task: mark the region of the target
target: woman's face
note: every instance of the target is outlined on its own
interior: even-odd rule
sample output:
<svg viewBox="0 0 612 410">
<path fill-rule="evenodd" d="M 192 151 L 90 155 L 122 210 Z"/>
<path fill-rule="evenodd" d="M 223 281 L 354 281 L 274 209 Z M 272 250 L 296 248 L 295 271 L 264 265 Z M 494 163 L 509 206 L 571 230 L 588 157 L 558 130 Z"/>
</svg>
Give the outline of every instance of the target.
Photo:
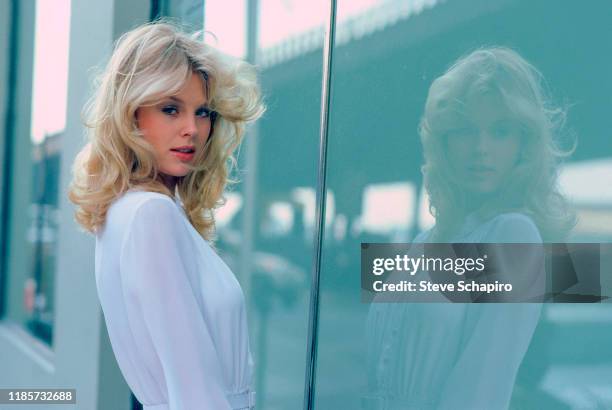
<svg viewBox="0 0 612 410">
<path fill-rule="evenodd" d="M 446 139 L 448 156 L 452 172 L 458 178 L 460 186 L 469 194 L 482 198 L 494 193 L 505 183 L 506 178 L 517 163 L 520 155 L 522 135 L 520 124 L 510 116 L 500 97 L 488 94 L 473 97 L 467 101 L 464 114 L 457 122 L 456 126 L 447 133 Z"/>
<path fill-rule="evenodd" d="M 196 150 L 203 150 L 211 129 L 211 118 L 204 83 L 200 75 L 192 73 L 191 77 L 178 94 L 163 99 L 155 105 L 139 107 L 136 112 L 136 119 L 138 127 L 146 139 L 155 149 L 157 163 L 162 179 L 173 192 L 177 177 L 185 176 L 189 170 L 186 165 L 194 159 Z"/>
</svg>

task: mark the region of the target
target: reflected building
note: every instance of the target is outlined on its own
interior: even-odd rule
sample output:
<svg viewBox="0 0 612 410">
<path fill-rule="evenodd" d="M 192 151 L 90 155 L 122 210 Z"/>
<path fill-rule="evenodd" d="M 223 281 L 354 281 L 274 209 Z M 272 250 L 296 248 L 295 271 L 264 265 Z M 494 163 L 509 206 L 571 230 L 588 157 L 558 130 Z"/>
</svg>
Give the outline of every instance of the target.
<svg viewBox="0 0 612 410">
<path fill-rule="evenodd" d="M 449 62 L 483 45 L 497 44 L 515 49 L 545 75 L 555 100 L 568 109 L 567 130 L 579 143 L 559 169 L 559 186 L 579 218 L 568 242 L 612 242 L 612 143 L 606 123 L 612 92 L 612 60 L 610 20 L 612 5 L 519 0 L 337 0 L 331 66 L 323 57 L 329 1 L 294 1 L 266 0 L 242 2 L 231 8 L 217 0 L 59 1 L 70 11 L 67 37 L 66 102 L 44 102 L 42 111 L 65 104 L 65 124 L 39 134 L 48 136 L 41 145 L 31 140 L 36 59 L 37 11 L 45 1 L 10 1 L 0 3 L 0 44 L 8 57 L 0 61 L 0 153 L 3 159 L 1 175 L 0 332 L 0 387 L 77 387 L 82 408 L 137 409 L 114 361 L 95 295 L 92 239 L 77 230 L 65 195 L 72 159 L 84 142 L 80 111 L 90 91 L 92 68 L 104 65 L 115 39 L 134 25 L 167 14 L 213 32 L 209 40 L 225 51 L 246 57 L 258 65 L 268 112 L 248 134 L 238 156 L 237 184 L 230 188 L 225 206 L 217 211 L 219 253 L 232 268 L 246 293 L 260 409 L 312 408 L 360 409 L 367 387 L 394 369 L 380 365 L 383 357 L 367 350 L 387 342 L 411 346 L 393 366 L 412 361 L 424 350 L 408 342 L 419 340 L 408 317 L 425 326 L 425 306 L 396 305 L 402 338 L 387 336 L 394 328 L 374 319 L 381 328 L 367 339 L 369 305 L 360 303 L 360 242 L 410 242 L 435 224 L 422 172 L 423 154 L 418 128 L 431 83 L 447 70 Z M 561 408 L 611 408 L 612 356 L 606 347 L 612 342 L 609 304 L 544 304 L 508 393 L 510 407 Z M 452 318 L 474 308 L 449 304 L 427 313 L 449 321 L 449 327 L 430 337 L 439 340 L 464 328 Z M 321 101 L 322 81 L 328 73 L 331 80 L 330 101 Z M 318 319 L 311 321 L 310 300 L 317 294 Z M 321 139 L 322 111 L 328 111 L 326 138 Z M 447 351 L 437 362 L 452 361 L 456 353 Z M 406 384 L 419 381 L 403 367 Z M 326 145 L 326 163 L 320 163 L 321 140 Z M 318 177 L 322 165 L 326 172 L 324 181 Z M 324 182 L 324 197 L 316 197 Z M 306 372 L 314 362 L 313 378 Z M 326 212 L 318 217 L 324 199 Z M 46 14 L 48 23 L 58 20 Z"/>
</svg>

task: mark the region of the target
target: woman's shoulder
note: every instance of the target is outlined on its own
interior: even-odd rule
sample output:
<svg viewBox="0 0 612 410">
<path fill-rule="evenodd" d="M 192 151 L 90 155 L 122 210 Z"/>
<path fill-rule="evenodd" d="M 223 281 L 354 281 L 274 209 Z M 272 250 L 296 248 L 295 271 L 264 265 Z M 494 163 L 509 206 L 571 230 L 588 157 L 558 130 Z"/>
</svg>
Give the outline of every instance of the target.
<svg viewBox="0 0 612 410">
<path fill-rule="evenodd" d="M 542 238 L 539 229 L 534 221 L 528 214 L 516 211 L 499 214 L 491 218 L 486 224 L 486 234 L 487 242 L 520 243 L 542 243 Z"/>
<path fill-rule="evenodd" d="M 162 193 L 132 189 L 127 191 L 115 200 L 111 206 L 111 208 L 121 211 L 134 211 L 141 207 L 143 204 L 148 203 L 155 204 L 150 206 L 155 206 L 164 207 L 170 205 L 174 205 L 175 203 L 173 199 Z"/>
<path fill-rule="evenodd" d="M 128 190 L 114 201 L 109 208 L 106 223 L 126 227 L 131 225 L 135 219 L 147 219 L 150 221 L 155 214 L 161 215 L 180 215 L 180 211 L 177 203 L 171 198 L 164 194 L 156 192 L 137 190 Z"/>
<path fill-rule="evenodd" d="M 461 232 L 457 236 L 453 237 L 455 242 L 471 242 L 473 241 L 487 243 L 542 243 L 542 238 L 539 229 L 534 221 L 528 214 L 517 211 L 511 211 L 498 214 L 487 219 L 477 218 L 468 218 L 465 222 Z M 419 234 L 414 238 L 413 243 L 425 243 L 430 242 L 434 227 L 424 231 Z"/>
<path fill-rule="evenodd" d="M 429 242 L 430 236 L 432 232 L 432 228 L 423 231 L 416 235 L 414 239 L 413 238 L 413 243 L 425 243 Z"/>
</svg>

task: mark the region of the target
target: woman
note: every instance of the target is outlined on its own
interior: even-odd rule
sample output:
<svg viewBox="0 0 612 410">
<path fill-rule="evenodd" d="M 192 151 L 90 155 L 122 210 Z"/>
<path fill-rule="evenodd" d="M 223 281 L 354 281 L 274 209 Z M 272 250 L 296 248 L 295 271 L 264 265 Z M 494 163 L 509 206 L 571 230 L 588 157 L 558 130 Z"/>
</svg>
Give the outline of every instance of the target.
<svg viewBox="0 0 612 410">
<path fill-rule="evenodd" d="M 574 223 L 574 217 L 557 188 L 557 159 L 566 154 L 558 146 L 558 136 L 565 112 L 551 106 L 542 86 L 543 80 L 538 71 L 515 51 L 500 46 L 477 50 L 460 59 L 431 85 L 420 127 L 425 160 L 422 172 L 436 226 L 416 237 L 412 251 L 418 256 L 428 248 L 421 243 L 473 243 L 490 244 L 531 243 L 535 246 L 523 247 L 518 256 L 512 245 L 488 246 L 489 252 L 495 253 L 494 279 L 514 284 L 512 301 L 542 302 L 545 292 L 544 255 L 540 243 L 561 240 Z M 371 305 L 367 323 L 367 369 L 369 394 L 363 401 L 367 409 L 506 409 L 509 405 L 517 373 L 539 319 L 541 303 L 492 303 L 484 304 L 430 303 L 456 301 L 509 302 L 507 295 L 471 292 L 467 295 L 451 294 L 421 294 L 397 301 L 405 303 L 375 303 Z M 412 281 L 445 279 L 429 272 L 419 272 Z M 390 301 L 386 294 L 381 300 Z"/>
<path fill-rule="evenodd" d="M 249 346 L 244 297 L 238 281 L 209 244 L 214 234 L 214 209 L 220 205 L 233 159 L 232 154 L 241 141 L 246 123 L 259 117 L 263 110 L 254 68 L 244 62 L 232 59 L 168 23 L 156 22 L 133 29 L 119 39 L 88 108 L 90 142 L 76 158 L 69 197 L 77 205 L 76 220 L 96 237 L 95 273 L 98 293 L 113 350 L 125 379 L 139 401 L 149 410 L 236 409 L 254 409 L 255 392 L 251 390 L 253 367 Z"/>
</svg>

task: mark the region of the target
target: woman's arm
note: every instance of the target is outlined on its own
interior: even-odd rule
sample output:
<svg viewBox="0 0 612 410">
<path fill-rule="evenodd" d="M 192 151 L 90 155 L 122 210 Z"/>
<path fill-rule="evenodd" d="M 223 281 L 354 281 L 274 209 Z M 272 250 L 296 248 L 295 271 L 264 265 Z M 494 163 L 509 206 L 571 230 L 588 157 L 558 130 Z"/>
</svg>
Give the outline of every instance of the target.
<svg viewBox="0 0 612 410">
<path fill-rule="evenodd" d="M 452 369 L 440 391 L 439 409 L 456 409 L 460 408 L 479 410 L 508 409 L 517 373 L 540 317 L 541 305 L 533 303 L 490 303 L 488 304 L 470 304 L 467 308 L 467 315 L 473 327 L 466 339 L 462 352 Z"/>
<path fill-rule="evenodd" d="M 483 294 L 478 298 L 478 302 L 530 302 L 539 303 L 543 302 L 546 294 L 546 283 L 545 252 L 540 233 L 534 222 L 525 215 L 517 213 L 511 213 L 502 215 L 494 219 L 490 229 L 486 234 L 483 240 L 488 244 L 485 249 L 492 269 L 487 276 L 485 282 L 492 283 L 496 280 L 502 283 L 510 283 L 513 287 L 512 292 L 492 294 Z"/>
<path fill-rule="evenodd" d="M 462 352 L 452 369 L 441 391 L 440 409 L 468 408 L 473 409 L 504 409 L 508 408 L 518 370 L 528 347 L 540 317 L 542 307 L 541 303 L 477 303 L 467 306 L 465 329 Z M 514 283 L 522 285 L 518 291 L 531 298 L 544 296 L 545 276 L 541 236 L 537 228 L 530 218 L 519 214 L 509 214 L 497 218 L 483 240 L 489 243 L 511 243 L 534 244 L 522 252 L 524 257 L 517 257 L 511 249 L 506 255 L 503 247 L 495 248 L 498 264 L 499 279 L 514 277 Z"/>
<path fill-rule="evenodd" d="M 188 272 L 196 266 L 195 257 L 186 227 L 179 211 L 169 198 L 150 198 L 138 207 L 124 242 L 120 262 L 126 295 L 141 313 L 152 340 L 162 366 L 167 387 L 169 409 L 175 410 L 208 409 L 231 409 L 222 384 L 222 371 L 210 332 L 209 324 L 205 322 L 196 298 L 195 290 L 190 282 Z"/>
</svg>

